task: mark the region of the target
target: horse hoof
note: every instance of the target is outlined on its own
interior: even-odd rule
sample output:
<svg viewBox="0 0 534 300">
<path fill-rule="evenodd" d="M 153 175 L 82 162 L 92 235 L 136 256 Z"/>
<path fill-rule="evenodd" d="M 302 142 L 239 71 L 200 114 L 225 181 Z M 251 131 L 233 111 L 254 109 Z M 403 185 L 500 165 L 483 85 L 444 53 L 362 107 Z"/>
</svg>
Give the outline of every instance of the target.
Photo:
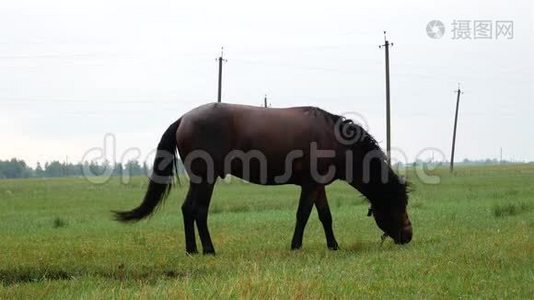
<svg viewBox="0 0 534 300">
<path fill-rule="evenodd" d="M 291 248 L 292 251 L 300 250 L 302 246 L 303 245 L 292 245 Z"/>
<path fill-rule="evenodd" d="M 337 241 L 332 241 L 334 242 L 329 243 L 331 242 L 327 242 L 327 245 L 328 249 L 333 250 L 334 250 L 334 251 L 339 249 L 339 247 Z"/>
<path fill-rule="evenodd" d="M 189 256 L 193 256 L 199 253 L 198 252 L 197 250 L 190 250 L 192 251 L 186 250 L 186 255 Z"/>
<path fill-rule="evenodd" d="M 216 253 L 215 252 L 212 248 L 211 250 L 205 250 L 203 251 L 203 255 L 210 255 L 215 256 Z"/>
</svg>

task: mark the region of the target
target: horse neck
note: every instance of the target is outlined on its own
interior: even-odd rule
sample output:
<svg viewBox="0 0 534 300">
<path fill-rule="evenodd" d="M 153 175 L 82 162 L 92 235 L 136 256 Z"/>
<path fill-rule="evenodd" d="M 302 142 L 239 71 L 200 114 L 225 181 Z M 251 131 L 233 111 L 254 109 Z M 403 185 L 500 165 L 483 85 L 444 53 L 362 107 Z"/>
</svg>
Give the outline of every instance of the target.
<svg viewBox="0 0 534 300">
<path fill-rule="evenodd" d="M 405 186 L 384 159 L 379 155 L 374 155 L 371 153 L 367 153 L 361 157 L 356 157 L 355 160 L 352 180 L 347 180 L 351 186 L 355 188 L 369 200 L 373 206 L 381 206 L 395 204 L 395 201 L 402 205 L 406 200 L 406 195 Z"/>
</svg>

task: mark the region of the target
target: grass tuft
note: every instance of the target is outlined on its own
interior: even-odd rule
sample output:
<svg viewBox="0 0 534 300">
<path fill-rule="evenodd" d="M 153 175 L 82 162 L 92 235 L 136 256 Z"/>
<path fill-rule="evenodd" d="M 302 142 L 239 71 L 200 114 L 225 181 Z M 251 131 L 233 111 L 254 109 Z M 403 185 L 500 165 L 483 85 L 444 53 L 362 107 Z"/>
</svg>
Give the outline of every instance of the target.
<svg viewBox="0 0 534 300">
<path fill-rule="evenodd" d="M 53 228 L 59 228 L 66 227 L 68 224 L 65 220 L 59 217 L 56 217 L 53 222 Z"/>
<path fill-rule="evenodd" d="M 501 217 L 518 215 L 519 214 L 528 211 L 529 207 L 526 203 L 525 203 L 519 202 L 521 203 L 508 203 L 499 205 L 495 205 L 493 208 L 493 212 L 495 217 Z"/>
</svg>

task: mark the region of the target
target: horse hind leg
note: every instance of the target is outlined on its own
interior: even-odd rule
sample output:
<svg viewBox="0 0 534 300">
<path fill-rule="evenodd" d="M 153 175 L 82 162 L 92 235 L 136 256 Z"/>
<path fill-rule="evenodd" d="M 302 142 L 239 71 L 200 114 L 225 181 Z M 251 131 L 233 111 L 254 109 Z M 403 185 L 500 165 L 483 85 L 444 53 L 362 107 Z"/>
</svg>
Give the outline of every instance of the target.
<svg viewBox="0 0 534 300">
<path fill-rule="evenodd" d="M 182 211 L 184 224 L 184 228 L 186 247 L 186 253 L 190 255 L 198 253 L 196 242 L 195 234 L 194 221 L 195 201 L 194 188 L 190 185 L 186 198 L 182 206 Z"/>
<path fill-rule="evenodd" d="M 327 243 L 327 247 L 332 250 L 338 250 L 338 244 L 334 236 L 332 225 L 332 218 L 329 206 L 327 200 L 326 193 L 323 185 L 317 192 L 314 203 L 317 209 L 318 215 L 323 227 L 325 234 Z"/>
<path fill-rule="evenodd" d="M 291 249 L 294 250 L 300 249 L 302 246 L 303 235 L 305 227 L 313 207 L 313 188 L 302 186 L 301 193 L 298 208 L 296 216 L 296 225 L 291 244 Z"/>
<path fill-rule="evenodd" d="M 201 183 L 197 184 L 193 184 L 192 188 L 194 191 L 195 196 L 194 217 L 197 227 L 203 250 L 203 254 L 215 254 L 215 252 L 207 225 L 209 205 L 211 200 L 214 184 L 212 183 Z"/>
</svg>

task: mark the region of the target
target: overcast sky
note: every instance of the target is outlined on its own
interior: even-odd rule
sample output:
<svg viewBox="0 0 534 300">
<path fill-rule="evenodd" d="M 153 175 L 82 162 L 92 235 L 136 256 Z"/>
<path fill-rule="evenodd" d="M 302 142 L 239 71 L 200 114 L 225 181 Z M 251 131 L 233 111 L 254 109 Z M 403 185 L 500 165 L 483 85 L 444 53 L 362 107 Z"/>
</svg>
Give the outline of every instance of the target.
<svg viewBox="0 0 534 300">
<path fill-rule="evenodd" d="M 377 47 L 383 40 L 383 29 L 394 44 L 391 52 L 392 145 L 405 153 L 411 162 L 422 149 L 434 147 L 449 156 L 455 104 L 455 90 L 459 81 L 465 92 L 461 98 L 456 159 L 498 158 L 502 146 L 504 159 L 534 161 L 534 11 L 531 1 L 400 1 L 260 1 L 140 1 L 124 0 L 58 1 L 18 0 L 0 2 L 0 159 L 21 158 L 33 165 L 38 161 L 62 160 L 79 161 L 88 149 L 102 145 L 105 133 L 112 133 L 116 138 L 118 156 L 130 147 L 140 148 L 142 157 L 155 147 L 166 127 L 187 111 L 201 104 L 217 100 L 217 57 L 224 46 L 223 102 L 261 105 L 265 94 L 273 107 L 314 105 L 336 113 L 356 112 L 366 119 L 371 133 L 385 146 L 385 111 L 384 52 Z M 453 39 L 453 20 L 469 20 L 471 28 L 477 20 L 490 21 L 493 27 L 491 39 Z M 430 20 L 441 20 L 445 26 L 445 35 L 439 39 L 431 39 L 425 30 Z M 498 21 L 513 21 L 513 38 L 496 37 L 496 26 Z"/>
</svg>

